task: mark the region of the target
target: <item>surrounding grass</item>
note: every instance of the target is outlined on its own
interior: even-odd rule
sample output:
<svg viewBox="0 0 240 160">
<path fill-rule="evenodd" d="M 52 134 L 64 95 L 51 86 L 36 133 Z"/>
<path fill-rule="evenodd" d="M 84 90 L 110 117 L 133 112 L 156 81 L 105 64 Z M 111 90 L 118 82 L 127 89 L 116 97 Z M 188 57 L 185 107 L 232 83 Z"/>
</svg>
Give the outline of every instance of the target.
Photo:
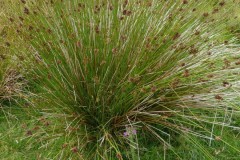
<svg viewBox="0 0 240 160">
<path fill-rule="evenodd" d="M 239 70 L 240 60 L 238 18 L 234 14 L 238 12 L 239 3 L 219 1 L 159 1 L 155 0 L 151 1 L 91 1 L 76 0 L 68 1 L 23 1 L 8 1 L 9 9 L 2 12 L 4 25 L 1 29 L 1 39 L 3 52 L 11 54 L 7 64 L 16 64 L 11 61 L 18 61 L 17 66 L 23 68 L 14 73 L 14 77 L 21 75 L 15 82 L 28 81 L 28 89 L 20 89 L 16 86 L 12 85 L 19 95 L 17 103 L 2 105 L 0 137 L 0 154 L 5 159 L 158 159 L 239 159 L 240 150 L 239 125 Z M 1 76 L 6 75 L 12 77 L 12 73 L 2 68 Z M 1 89 L 3 97 L 10 95 Z M 5 80 L 1 79 L 1 84 L 5 84 Z"/>
</svg>

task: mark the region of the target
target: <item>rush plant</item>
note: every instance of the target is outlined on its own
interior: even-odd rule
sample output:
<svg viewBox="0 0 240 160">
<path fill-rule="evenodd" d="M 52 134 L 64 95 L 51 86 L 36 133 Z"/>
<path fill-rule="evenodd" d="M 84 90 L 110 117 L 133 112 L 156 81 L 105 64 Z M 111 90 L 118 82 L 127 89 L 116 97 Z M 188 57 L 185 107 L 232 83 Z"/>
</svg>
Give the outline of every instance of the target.
<svg viewBox="0 0 240 160">
<path fill-rule="evenodd" d="M 19 97 L 21 93 L 25 82 L 23 81 L 22 76 L 18 71 L 12 68 L 10 68 L 9 63 L 10 62 L 4 62 L 6 61 L 2 59 L 2 60 L 0 63 L 0 106 L 2 107 L 3 104 L 6 103 L 12 102 L 18 98 L 16 97 Z M 4 57 L 3 55 L 2 57 Z"/>
<path fill-rule="evenodd" d="M 29 79 L 36 88 L 34 92 L 30 93 L 28 113 L 32 119 L 28 122 L 35 126 L 24 135 L 28 137 L 27 144 L 35 148 L 45 148 L 46 157 L 58 159 L 62 158 L 97 159 L 140 159 L 145 150 L 144 141 L 150 137 L 164 147 L 164 155 L 174 148 L 174 140 L 181 136 L 187 137 L 194 142 L 194 138 L 203 139 L 210 145 L 216 141 L 224 141 L 220 138 L 225 128 L 239 130 L 239 127 L 232 124 L 232 119 L 239 114 L 239 82 L 240 51 L 237 39 L 228 29 L 233 19 L 228 16 L 233 6 L 224 1 L 210 1 L 206 0 L 198 1 L 191 0 L 177 1 L 151 0 L 147 1 L 127 0 L 114 1 L 108 0 L 90 1 L 78 0 L 47 1 L 39 2 L 22 0 L 15 10 L 17 14 L 11 15 L 10 20 L 20 39 L 27 41 L 28 47 L 22 52 L 12 47 L 21 58 L 22 66 L 27 67 Z M 205 158 L 214 159 L 212 154 L 195 142 L 197 148 L 203 153 Z M 41 131 L 37 132 L 34 128 L 42 124 Z M 215 128 L 222 131 L 216 135 Z M 238 154 L 240 149 L 233 148 Z"/>
</svg>

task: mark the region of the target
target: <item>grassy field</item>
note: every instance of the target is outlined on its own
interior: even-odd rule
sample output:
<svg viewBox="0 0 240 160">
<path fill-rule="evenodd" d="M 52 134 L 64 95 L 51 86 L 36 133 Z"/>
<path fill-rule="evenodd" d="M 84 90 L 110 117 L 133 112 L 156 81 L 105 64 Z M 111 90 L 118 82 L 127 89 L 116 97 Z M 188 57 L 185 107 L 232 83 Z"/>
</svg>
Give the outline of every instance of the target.
<svg viewBox="0 0 240 160">
<path fill-rule="evenodd" d="M 28 0 L 8 0 L 0 2 L 0 159 L 13 160 L 77 159 L 92 160 L 140 160 L 181 160 L 240 160 L 240 57 L 240 3 L 236 0 L 204 0 L 200 1 L 190 0 L 173 1 L 155 0 L 122 0 L 118 1 L 110 0 L 71 0 Z"/>
</svg>

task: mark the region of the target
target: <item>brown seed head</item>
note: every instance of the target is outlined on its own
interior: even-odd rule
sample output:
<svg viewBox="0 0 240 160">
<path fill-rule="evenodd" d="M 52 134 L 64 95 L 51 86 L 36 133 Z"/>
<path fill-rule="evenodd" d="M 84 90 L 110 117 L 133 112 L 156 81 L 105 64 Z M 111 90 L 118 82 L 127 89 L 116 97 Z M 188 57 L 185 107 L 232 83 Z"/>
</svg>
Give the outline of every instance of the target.
<svg viewBox="0 0 240 160">
<path fill-rule="evenodd" d="M 219 95 L 215 95 L 215 99 L 219 100 L 223 100 L 223 97 Z"/>
<path fill-rule="evenodd" d="M 29 14 L 30 13 L 28 8 L 26 7 L 24 7 L 24 12 L 25 14 Z"/>
<path fill-rule="evenodd" d="M 152 86 L 151 88 L 151 92 L 153 92 L 153 93 L 157 91 L 157 87 L 156 86 Z"/>
<path fill-rule="evenodd" d="M 29 136 L 33 135 L 32 131 L 30 130 L 29 129 L 26 133 L 27 136 Z"/>
<path fill-rule="evenodd" d="M 179 33 L 175 33 L 175 34 L 172 39 L 174 40 L 178 39 L 181 35 Z"/>
<path fill-rule="evenodd" d="M 188 4 L 188 0 L 183 0 L 183 4 Z"/>
<path fill-rule="evenodd" d="M 231 86 L 229 82 L 225 81 L 223 81 L 223 86 L 226 87 Z"/>
<path fill-rule="evenodd" d="M 220 9 L 216 8 L 212 11 L 212 14 L 214 14 L 218 12 L 219 10 Z"/>
<path fill-rule="evenodd" d="M 10 22 L 14 22 L 14 19 L 13 18 L 9 18 Z"/>
<path fill-rule="evenodd" d="M 77 41 L 76 44 L 77 47 L 80 48 L 82 47 L 82 45 L 80 41 Z"/>
<path fill-rule="evenodd" d="M 219 3 L 219 7 L 220 5 L 221 7 L 225 5 L 225 1 L 223 1 Z"/>
<path fill-rule="evenodd" d="M 26 1 L 25 0 L 21 0 L 22 3 L 25 4 L 26 4 Z"/>
<path fill-rule="evenodd" d="M 117 159 L 122 160 L 123 160 L 122 155 L 119 153 L 116 154 Z"/>
<path fill-rule="evenodd" d="M 66 148 L 68 145 L 69 144 L 65 143 L 62 145 L 62 148 Z"/>
<path fill-rule="evenodd" d="M 240 65 L 240 61 L 238 61 L 234 63 L 237 65 Z"/>
<path fill-rule="evenodd" d="M 71 149 L 71 151 L 75 153 L 79 152 L 78 151 L 78 148 L 76 146 Z"/>
<path fill-rule="evenodd" d="M 185 77 L 189 77 L 190 75 L 189 70 L 187 68 L 184 72 L 183 76 Z"/>
<path fill-rule="evenodd" d="M 128 16 L 130 16 L 132 13 L 132 11 L 127 10 L 123 10 L 123 15 Z"/>
<path fill-rule="evenodd" d="M 95 27 L 95 31 L 98 35 L 100 32 L 99 26 L 97 26 Z"/>
<path fill-rule="evenodd" d="M 206 12 L 204 13 L 203 14 L 204 17 L 208 17 L 209 15 L 210 14 Z"/>
<path fill-rule="evenodd" d="M 116 54 L 117 52 L 117 48 L 113 48 L 112 51 L 113 54 Z"/>
<path fill-rule="evenodd" d="M 221 137 L 220 136 L 216 136 L 215 139 L 216 141 L 220 141 L 221 139 Z"/>
</svg>

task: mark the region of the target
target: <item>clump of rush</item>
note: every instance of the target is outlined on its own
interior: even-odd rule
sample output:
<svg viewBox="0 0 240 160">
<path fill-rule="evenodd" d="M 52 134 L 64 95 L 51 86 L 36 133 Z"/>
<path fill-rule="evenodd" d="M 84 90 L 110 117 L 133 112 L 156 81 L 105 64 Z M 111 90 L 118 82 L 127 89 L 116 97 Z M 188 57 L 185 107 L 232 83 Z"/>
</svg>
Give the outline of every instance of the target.
<svg viewBox="0 0 240 160">
<path fill-rule="evenodd" d="M 191 0 L 177 1 L 151 0 L 147 1 L 129 0 L 116 1 L 112 0 L 86 1 L 81 0 L 61 1 L 28 2 L 24 2 L 15 8 L 16 12 L 10 20 L 19 37 L 29 43 L 24 53 L 15 48 L 16 54 L 23 54 L 24 58 L 21 62 L 28 70 L 30 74 L 28 78 L 37 87 L 37 91 L 30 94 L 28 101 L 31 105 L 28 110 L 30 115 L 32 111 L 40 113 L 31 123 L 41 123 L 40 118 L 47 119 L 49 125 L 44 125 L 44 132 L 27 135 L 32 137 L 29 141 L 45 151 L 51 158 L 56 157 L 91 159 L 128 159 L 140 157 L 146 152 L 144 144 L 149 139 L 162 146 L 165 154 L 170 150 L 174 149 L 174 141 L 182 135 L 190 139 L 196 138 L 202 139 L 211 146 L 216 137 L 220 137 L 225 128 L 238 129 L 237 126 L 232 125 L 232 119 L 237 113 L 239 96 L 236 92 L 239 88 L 239 44 L 228 26 L 235 20 L 227 16 L 233 7 L 225 1 L 210 2 L 206 0 L 198 1 Z M 214 157 L 203 148 L 198 147 L 207 159 Z M 221 128 L 219 135 L 215 135 L 215 128 Z M 60 138 L 62 143 L 57 143 Z"/>
</svg>

